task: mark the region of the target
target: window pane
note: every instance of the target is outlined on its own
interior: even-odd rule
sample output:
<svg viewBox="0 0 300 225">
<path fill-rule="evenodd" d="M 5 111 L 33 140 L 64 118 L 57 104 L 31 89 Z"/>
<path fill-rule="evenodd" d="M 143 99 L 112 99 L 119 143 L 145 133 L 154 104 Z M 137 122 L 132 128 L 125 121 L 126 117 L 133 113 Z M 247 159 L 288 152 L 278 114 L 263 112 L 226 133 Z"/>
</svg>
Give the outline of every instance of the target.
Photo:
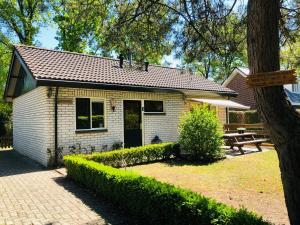
<svg viewBox="0 0 300 225">
<path fill-rule="evenodd" d="M 144 108 L 145 112 L 163 112 L 163 101 L 144 101 Z"/>
<path fill-rule="evenodd" d="M 90 99 L 86 98 L 80 98 L 76 99 L 76 129 L 90 129 Z"/>
<path fill-rule="evenodd" d="M 92 128 L 104 128 L 104 103 L 102 102 L 92 102 Z"/>
</svg>

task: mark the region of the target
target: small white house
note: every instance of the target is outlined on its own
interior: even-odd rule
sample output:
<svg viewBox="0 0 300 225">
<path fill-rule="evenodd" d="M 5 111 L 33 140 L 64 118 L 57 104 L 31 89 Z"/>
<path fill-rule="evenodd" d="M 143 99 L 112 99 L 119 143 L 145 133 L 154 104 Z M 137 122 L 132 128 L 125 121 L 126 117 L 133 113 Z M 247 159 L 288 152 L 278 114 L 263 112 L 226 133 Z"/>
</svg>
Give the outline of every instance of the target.
<svg viewBox="0 0 300 225">
<path fill-rule="evenodd" d="M 236 96 L 236 92 L 206 79 L 183 70 L 147 64 L 141 65 L 130 65 L 127 61 L 62 51 L 51 50 L 22 45 L 14 46 L 13 56 L 4 96 L 5 100 L 13 103 L 13 146 L 15 150 L 29 157 L 46 166 L 50 166 L 52 154 L 57 156 L 57 149 L 63 147 L 63 154 L 67 154 L 70 146 L 79 143 L 83 146 L 93 145 L 97 151 L 110 149 L 115 142 L 122 142 L 127 147 L 149 144 L 156 135 L 163 141 L 177 141 L 178 135 L 177 129 L 180 116 L 190 109 L 192 105 L 207 102 L 215 109 L 221 121 L 225 123 L 226 117 L 225 108 L 237 104 L 227 100 L 231 96 Z"/>
</svg>

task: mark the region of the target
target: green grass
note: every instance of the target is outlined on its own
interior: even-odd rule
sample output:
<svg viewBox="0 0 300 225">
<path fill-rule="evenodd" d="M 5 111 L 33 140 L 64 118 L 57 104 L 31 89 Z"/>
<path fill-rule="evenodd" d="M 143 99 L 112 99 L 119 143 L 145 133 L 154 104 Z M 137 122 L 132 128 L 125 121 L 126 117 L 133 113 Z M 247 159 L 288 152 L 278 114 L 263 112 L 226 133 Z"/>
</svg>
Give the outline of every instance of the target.
<svg viewBox="0 0 300 225">
<path fill-rule="evenodd" d="M 155 163 L 127 168 L 136 171 L 143 175 L 154 177 L 158 180 L 180 186 L 216 199 L 222 202 L 238 207 L 242 205 L 275 222 L 286 222 L 287 218 L 284 203 L 283 192 L 277 155 L 275 151 L 266 151 L 268 152 L 256 153 L 224 160 L 214 163 L 206 165 L 199 165 L 180 162 Z M 274 207 L 269 207 L 271 203 Z"/>
</svg>

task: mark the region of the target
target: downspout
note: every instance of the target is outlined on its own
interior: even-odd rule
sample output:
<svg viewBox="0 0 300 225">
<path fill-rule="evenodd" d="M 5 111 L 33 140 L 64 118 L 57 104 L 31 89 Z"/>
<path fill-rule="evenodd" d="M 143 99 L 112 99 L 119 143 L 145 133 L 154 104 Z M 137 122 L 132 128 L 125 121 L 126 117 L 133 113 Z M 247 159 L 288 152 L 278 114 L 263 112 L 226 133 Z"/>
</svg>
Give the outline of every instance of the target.
<svg viewBox="0 0 300 225">
<path fill-rule="evenodd" d="M 58 95 L 59 87 L 56 87 L 55 91 L 54 108 L 54 134 L 55 148 L 54 155 L 55 159 L 54 164 L 56 167 L 58 164 Z"/>
<path fill-rule="evenodd" d="M 226 107 L 226 124 L 229 124 L 229 109 L 230 108 Z M 228 97 L 228 100 L 230 100 L 230 97 Z"/>
</svg>

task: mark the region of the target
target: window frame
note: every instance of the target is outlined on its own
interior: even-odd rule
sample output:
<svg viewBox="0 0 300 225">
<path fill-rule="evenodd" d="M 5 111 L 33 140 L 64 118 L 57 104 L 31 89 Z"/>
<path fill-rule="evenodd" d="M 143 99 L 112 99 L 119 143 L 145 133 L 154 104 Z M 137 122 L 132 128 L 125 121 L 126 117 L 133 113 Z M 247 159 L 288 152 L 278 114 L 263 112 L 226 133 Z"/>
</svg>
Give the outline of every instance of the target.
<svg viewBox="0 0 300 225">
<path fill-rule="evenodd" d="M 106 103 L 105 99 L 101 98 L 83 97 L 75 97 L 75 131 L 107 131 L 106 113 Z M 90 109 L 90 128 L 86 129 L 78 129 L 77 126 L 77 105 L 76 103 L 77 99 L 89 99 L 90 103 L 89 105 Z M 103 103 L 103 111 L 104 123 L 104 127 L 98 128 L 93 128 L 92 125 L 92 103 L 96 103 L 94 102 Z"/>
<path fill-rule="evenodd" d="M 163 100 L 159 100 L 145 99 L 143 103 L 143 113 L 147 115 L 163 115 L 167 114 L 165 112 L 165 102 Z M 147 101 L 156 102 L 162 102 L 162 111 L 158 112 L 148 111 L 144 110 L 146 109 L 145 104 Z"/>
</svg>

